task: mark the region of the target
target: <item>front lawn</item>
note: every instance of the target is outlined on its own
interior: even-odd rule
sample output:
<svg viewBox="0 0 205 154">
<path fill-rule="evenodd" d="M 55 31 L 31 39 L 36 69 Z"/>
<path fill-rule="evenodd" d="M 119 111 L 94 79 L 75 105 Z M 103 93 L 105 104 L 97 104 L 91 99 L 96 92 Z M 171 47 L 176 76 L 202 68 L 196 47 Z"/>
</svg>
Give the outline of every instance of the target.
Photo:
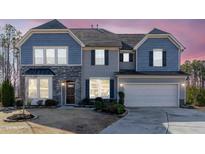
<svg viewBox="0 0 205 154">
<path fill-rule="evenodd" d="M 0 133 L 3 134 L 5 133 L 10 134 L 16 134 L 20 133 L 27 134 L 50 134 L 57 133 L 55 134 L 70 133 L 77 133 L 81 134 L 94 133 L 98 133 L 112 123 L 119 119 L 117 115 L 113 115 L 100 113 L 93 111 L 93 109 L 81 108 L 70 108 L 66 109 L 30 109 L 26 111 L 28 111 L 35 115 L 39 116 L 39 118 L 31 121 L 23 122 L 4 122 L 3 119 L 8 116 L 19 111 L 5 112 L 0 112 Z"/>
</svg>

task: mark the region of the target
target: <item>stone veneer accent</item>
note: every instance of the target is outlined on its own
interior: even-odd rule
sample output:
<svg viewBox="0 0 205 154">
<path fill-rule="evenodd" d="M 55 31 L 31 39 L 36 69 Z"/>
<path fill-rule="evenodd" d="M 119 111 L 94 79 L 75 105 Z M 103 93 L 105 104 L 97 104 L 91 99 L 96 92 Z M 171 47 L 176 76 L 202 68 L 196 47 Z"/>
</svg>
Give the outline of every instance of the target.
<svg viewBox="0 0 205 154">
<path fill-rule="evenodd" d="M 25 78 L 22 74 L 24 74 L 25 71 L 31 68 L 48 68 L 52 70 L 55 74 L 52 79 L 53 79 L 53 99 L 57 100 L 60 104 L 61 98 L 61 86 L 60 81 L 63 80 L 70 80 L 75 81 L 75 103 L 79 103 L 81 99 L 81 66 L 22 66 L 21 69 L 21 93 L 22 98 L 25 98 Z"/>
</svg>

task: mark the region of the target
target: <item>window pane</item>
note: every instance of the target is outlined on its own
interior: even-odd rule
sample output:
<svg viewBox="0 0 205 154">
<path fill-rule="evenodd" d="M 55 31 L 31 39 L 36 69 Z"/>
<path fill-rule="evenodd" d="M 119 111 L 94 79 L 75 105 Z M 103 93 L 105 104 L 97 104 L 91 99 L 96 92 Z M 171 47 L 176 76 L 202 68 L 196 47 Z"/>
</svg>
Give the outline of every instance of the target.
<svg viewBox="0 0 205 154">
<path fill-rule="evenodd" d="M 104 55 L 104 50 L 96 50 L 95 53 L 95 61 L 96 65 L 104 65 L 105 61 L 104 57 L 105 53 Z"/>
<path fill-rule="evenodd" d="M 43 56 L 43 49 L 35 49 L 34 52 L 35 50 L 34 56 L 35 54 L 35 64 L 43 64 L 44 63 Z"/>
<path fill-rule="evenodd" d="M 46 64 L 55 64 L 55 49 L 46 49 Z"/>
<path fill-rule="evenodd" d="M 40 79 L 40 98 L 49 98 L 49 89 L 48 86 L 49 88 L 48 82 L 49 84 L 48 79 Z"/>
<path fill-rule="evenodd" d="M 37 79 L 29 79 L 28 88 L 28 97 L 31 98 L 37 98 Z"/>
<path fill-rule="evenodd" d="M 101 79 L 94 79 L 90 80 L 90 98 L 102 97 L 103 98 L 109 98 L 110 94 L 110 82 L 109 80 Z"/>
<path fill-rule="evenodd" d="M 155 51 L 154 50 L 153 55 L 154 66 L 162 66 L 162 51 L 161 51 L 157 50 L 159 51 Z"/>
<path fill-rule="evenodd" d="M 67 64 L 67 53 L 66 55 L 67 50 L 65 49 L 58 49 L 58 64 Z"/>
<path fill-rule="evenodd" d="M 129 53 L 123 53 L 123 62 L 129 62 Z"/>
</svg>

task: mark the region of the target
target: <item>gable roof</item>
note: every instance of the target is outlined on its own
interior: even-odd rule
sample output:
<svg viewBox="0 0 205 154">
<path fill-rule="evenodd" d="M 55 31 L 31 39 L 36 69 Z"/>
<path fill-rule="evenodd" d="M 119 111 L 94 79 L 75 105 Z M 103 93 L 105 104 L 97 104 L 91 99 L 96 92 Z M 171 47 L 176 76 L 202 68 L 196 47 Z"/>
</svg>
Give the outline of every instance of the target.
<svg viewBox="0 0 205 154">
<path fill-rule="evenodd" d="M 178 41 L 169 33 L 156 28 L 152 30 L 147 34 L 117 34 L 101 28 L 73 28 L 69 29 L 57 20 L 55 19 L 34 28 L 28 31 L 18 43 L 17 46 L 20 47 L 32 34 L 37 33 L 67 33 L 77 41 L 81 46 L 82 47 L 118 47 L 122 50 L 131 50 L 136 49 L 150 36 L 154 37 L 155 36 L 166 37 L 170 39 L 172 41 L 179 47 L 183 50 L 185 47 Z"/>
<path fill-rule="evenodd" d="M 169 33 L 156 28 L 155 28 L 148 33 L 149 34 L 169 34 Z"/>
<path fill-rule="evenodd" d="M 179 49 L 181 50 L 179 51 L 183 51 L 185 48 L 173 35 L 167 32 L 160 30 L 156 28 L 154 28 L 154 29 L 144 36 L 144 38 L 142 39 L 137 43 L 136 44 L 134 47 L 134 49 L 136 49 L 140 47 L 148 38 L 167 38 Z"/>
<path fill-rule="evenodd" d="M 120 47 L 122 46 L 117 34 L 111 32 L 104 29 L 98 28 L 71 28 L 70 30 L 86 45 L 84 46 L 91 47 Z"/>
<path fill-rule="evenodd" d="M 67 27 L 62 24 L 62 23 L 55 19 L 56 20 L 52 20 L 39 26 L 32 28 L 33 29 L 67 29 Z"/>
<path fill-rule="evenodd" d="M 82 41 L 79 40 L 78 37 L 77 37 L 66 27 L 57 20 L 52 20 L 48 22 L 37 27 L 30 29 L 21 39 L 17 44 L 17 47 L 20 47 L 32 34 L 37 33 L 67 33 L 82 47 L 84 47 L 85 46 Z"/>
<path fill-rule="evenodd" d="M 137 43 L 144 38 L 145 34 L 118 34 L 119 39 L 121 40 L 121 44 L 122 44 L 121 50 L 132 50 Z"/>
</svg>

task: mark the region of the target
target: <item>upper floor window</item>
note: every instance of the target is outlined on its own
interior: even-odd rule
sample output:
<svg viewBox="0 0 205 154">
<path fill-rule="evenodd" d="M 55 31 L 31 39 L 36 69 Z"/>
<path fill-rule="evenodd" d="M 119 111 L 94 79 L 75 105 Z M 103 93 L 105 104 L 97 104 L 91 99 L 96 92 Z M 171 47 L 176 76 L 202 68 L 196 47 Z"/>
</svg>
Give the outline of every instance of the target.
<svg viewBox="0 0 205 154">
<path fill-rule="evenodd" d="M 123 62 L 129 62 L 129 53 L 123 53 Z"/>
<path fill-rule="evenodd" d="M 44 64 L 44 53 L 43 49 L 35 49 L 35 54 L 34 52 L 35 56 L 34 59 L 35 57 L 35 64 Z"/>
<path fill-rule="evenodd" d="M 63 65 L 67 64 L 68 56 L 67 51 L 67 47 L 35 47 L 34 50 L 34 64 L 51 65 Z"/>
<path fill-rule="evenodd" d="M 126 52 L 124 53 L 120 53 L 120 62 L 133 62 L 133 53 Z"/>
<path fill-rule="evenodd" d="M 99 50 L 95 50 L 95 64 L 98 65 L 104 65 L 105 63 L 105 51 L 101 49 Z"/>
<path fill-rule="evenodd" d="M 164 66 L 163 65 L 163 50 L 161 49 L 154 49 L 153 52 L 153 66 L 160 67 Z"/>
</svg>

